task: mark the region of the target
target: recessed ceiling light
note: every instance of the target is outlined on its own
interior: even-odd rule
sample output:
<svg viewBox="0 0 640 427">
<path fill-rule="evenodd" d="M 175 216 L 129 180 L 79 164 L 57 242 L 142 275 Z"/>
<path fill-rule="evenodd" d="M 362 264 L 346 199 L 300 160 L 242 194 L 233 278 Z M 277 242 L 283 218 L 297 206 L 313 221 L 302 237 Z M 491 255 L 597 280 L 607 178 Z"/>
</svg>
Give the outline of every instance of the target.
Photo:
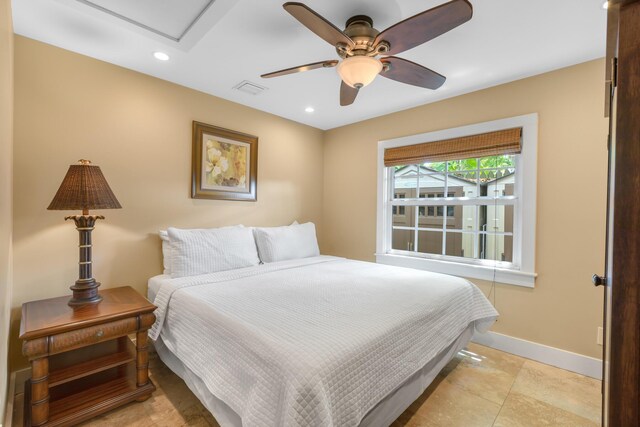
<svg viewBox="0 0 640 427">
<path fill-rule="evenodd" d="M 601 9 L 608 9 L 609 4 L 608 0 L 606 1 L 604 1 L 604 2 L 601 7 L 603 8 Z"/>
<path fill-rule="evenodd" d="M 316 110 L 313 107 L 309 106 L 305 108 L 305 112 L 310 113 L 312 113 Z"/>
<path fill-rule="evenodd" d="M 153 56 L 157 59 L 161 61 L 167 61 L 170 59 L 169 55 L 163 52 L 158 51 L 153 53 Z"/>
</svg>

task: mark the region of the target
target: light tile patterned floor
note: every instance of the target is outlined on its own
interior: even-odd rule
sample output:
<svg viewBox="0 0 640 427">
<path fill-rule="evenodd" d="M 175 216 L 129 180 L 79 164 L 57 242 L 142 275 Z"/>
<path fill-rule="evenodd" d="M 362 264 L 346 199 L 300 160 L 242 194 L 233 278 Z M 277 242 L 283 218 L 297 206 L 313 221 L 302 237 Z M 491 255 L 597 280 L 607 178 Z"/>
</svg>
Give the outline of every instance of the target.
<svg viewBox="0 0 640 427">
<path fill-rule="evenodd" d="M 600 425 L 600 381 L 475 344 L 471 344 L 452 360 L 420 398 L 404 412 L 392 427 L 534 427 L 541 426 L 560 427 L 564 426 L 587 427 Z M 217 426 L 216 421 L 189 390 L 182 380 L 170 371 L 155 355 L 151 361 L 151 375 L 158 389 L 151 398 L 142 403 L 133 403 L 85 423 L 85 427 L 124 426 Z"/>
</svg>

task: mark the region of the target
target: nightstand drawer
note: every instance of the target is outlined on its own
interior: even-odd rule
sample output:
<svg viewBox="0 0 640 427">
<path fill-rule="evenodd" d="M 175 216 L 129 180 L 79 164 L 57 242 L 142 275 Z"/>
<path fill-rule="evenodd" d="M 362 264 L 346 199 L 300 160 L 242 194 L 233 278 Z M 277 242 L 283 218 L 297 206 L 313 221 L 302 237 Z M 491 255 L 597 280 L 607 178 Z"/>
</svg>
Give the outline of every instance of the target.
<svg viewBox="0 0 640 427">
<path fill-rule="evenodd" d="M 49 341 L 49 354 L 54 354 L 71 350 L 109 340 L 132 333 L 137 331 L 138 321 L 136 317 L 132 317 L 103 324 L 54 335 L 50 336 Z"/>
</svg>

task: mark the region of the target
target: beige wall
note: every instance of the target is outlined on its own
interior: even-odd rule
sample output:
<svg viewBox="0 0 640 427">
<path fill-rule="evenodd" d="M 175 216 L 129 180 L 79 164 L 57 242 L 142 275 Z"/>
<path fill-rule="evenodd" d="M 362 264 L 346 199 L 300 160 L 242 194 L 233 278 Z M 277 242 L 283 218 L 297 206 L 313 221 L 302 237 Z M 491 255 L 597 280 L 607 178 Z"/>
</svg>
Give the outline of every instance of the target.
<svg viewBox="0 0 640 427">
<path fill-rule="evenodd" d="M 375 245 L 377 141 L 534 112 L 540 115 L 537 251 L 537 281 L 535 290 L 498 284 L 496 303 L 501 315 L 495 331 L 599 358 L 601 349 L 595 342 L 597 326 L 601 325 L 602 303 L 601 292 L 590 287 L 589 276 L 603 269 L 607 123 L 602 116 L 603 61 L 595 61 L 325 132 L 125 69 L 17 36 L 15 40 L 14 203 L 13 249 L 14 259 L 12 358 L 14 368 L 24 365 L 17 339 L 20 304 L 25 301 L 66 294 L 77 275 L 77 235 L 72 224 L 62 221 L 67 212 L 45 211 L 69 164 L 86 157 L 100 165 L 124 209 L 100 212 L 108 217 L 94 231 L 94 275 L 106 287 L 129 284 L 144 293 L 147 278 L 161 272 L 160 244 L 155 231 L 170 225 L 186 227 L 234 224 L 275 225 L 297 220 L 317 222 L 322 252 L 372 261 Z M 260 136 L 258 203 L 194 200 L 190 198 L 191 120 L 196 120 Z M 0 245 L 4 242 L 2 232 L 11 228 L 3 216 Z M 476 281 L 487 294 L 490 283 Z"/>
<path fill-rule="evenodd" d="M 0 403 L 0 424 L 3 423 L 8 379 L 7 354 L 11 292 L 11 244 L 12 222 L 12 157 L 13 135 L 13 36 L 11 16 L 11 0 L 0 0 L 0 350 Z"/>
<path fill-rule="evenodd" d="M 591 274 L 603 271 L 604 249 L 607 153 L 606 148 L 607 122 L 603 116 L 604 60 L 597 60 L 473 93 L 328 131 L 325 135 L 324 168 L 323 240 L 325 253 L 370 261 L 374 260 L 376 233 L 376 205 L 377 141 L 536 112 L 539 114 L 538 187 L 536 269 L 538 276 L 534 290 L 510 285 L 497 285 L 496 305 L 501 317 L 494 327 L 494 331 L 594 357 L 600 358 L 602 348 L 596 344 L 597 327 L 602 324 L 602 291 L 590 285 Z M 491 283 L 474 280 L 487 295 Z"/>
<path fill-rule="evenodd" d="M 160 243 L 156 231 L 171 225 L 181 227 L 208 227 L 241 223 L 252 225 L 284 225 L 294 220 L 315 222 L 321 231 L 323 135 L 319 130 L 135 72 L 21 37 L 15 39 L 15 140 L 14 271 L 12 353 L 16 366 L 24 364 L 17 346 L 18 308 L 25 301 L 69 294 L 68 288 L 77 278 L 77 233 L 73 225 L 62 218 L 70 213 L 46 210 L 70 164 L 81 158 L 90 159 L 101 168 L 124 209 L 99 212 L 107 219 L 98 223 L 94 232 L 94 276 L 105 286 L 130 285 L 145 293 L 147 279 L 162 272 Z M 191 148 L 192 119 L 259 136 L 258 202 L 195 200 L 190 198 Z"/>
</svg>

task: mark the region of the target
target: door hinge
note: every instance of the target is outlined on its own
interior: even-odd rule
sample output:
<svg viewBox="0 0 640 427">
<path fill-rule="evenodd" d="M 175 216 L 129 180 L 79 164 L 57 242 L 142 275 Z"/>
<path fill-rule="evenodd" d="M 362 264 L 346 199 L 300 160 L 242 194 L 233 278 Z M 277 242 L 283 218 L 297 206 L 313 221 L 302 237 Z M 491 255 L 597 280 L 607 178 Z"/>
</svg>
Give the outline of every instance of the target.
<svg viewBox="0 0 640 427">
<path fill-rule="evenodd" d="M 617 57 L 615 57 L 611 59 L 611 81 L 612 89 L 616 87 L 617 87 L 617 71 L 618 67 L 617 65 L 618 61 Z"/>
</svg>

